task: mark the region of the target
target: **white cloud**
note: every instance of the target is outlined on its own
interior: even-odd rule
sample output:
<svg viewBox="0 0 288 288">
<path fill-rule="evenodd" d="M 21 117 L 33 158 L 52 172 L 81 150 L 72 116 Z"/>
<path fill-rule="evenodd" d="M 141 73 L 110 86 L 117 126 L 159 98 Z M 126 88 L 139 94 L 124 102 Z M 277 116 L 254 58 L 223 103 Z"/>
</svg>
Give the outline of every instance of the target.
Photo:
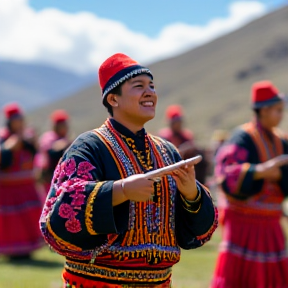
<svg viewBox="0 0 288 288">
<path fill-rule="evenodd" d="M 235 29 L 267 12 L 265 6 L 259 2 L 236 2 L 230 5 L 228 18 L 217 18 L 212 20 L 204 26 L 194 26 L 182 23 L 176 23 L 166 26 L 155 39 L 130 30 L 126 26 L 119 22 L 107 19 L 100 18 L 90 12 L 82 12 L 75 14 L 70 14 L 54 9 L 47 9 L 37 12 L 30 7 L 27 0 L 0 0 L 0 58 L 21 61 L 35 61 L 45 63 L 79 72 L 88 72 L 95 71 L 104 60 L 114 53 L 119 52 L 125 53 L 141 62 L 150 62 L 178 54 L 186 50 L 209 41 L 217 37 Z"/>
</svg>

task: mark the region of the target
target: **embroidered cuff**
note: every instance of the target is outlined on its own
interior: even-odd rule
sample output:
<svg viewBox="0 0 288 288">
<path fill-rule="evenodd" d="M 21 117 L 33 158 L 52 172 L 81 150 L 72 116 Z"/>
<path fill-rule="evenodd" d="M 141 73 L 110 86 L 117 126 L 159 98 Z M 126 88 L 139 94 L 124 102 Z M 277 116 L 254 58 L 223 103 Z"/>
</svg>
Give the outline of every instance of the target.
<svg viewBox="0 0 288 288">
<path fill-rule="evenodd" d="M 191 200 L 187 200 L 180 192 L 180 196 L 182 200 L 183 208 L 187 211 L 191 213 L 195 213 L 199 212 L 199 211 L 201 207 L 201 189 L 197 182 L 197 191 L 198 191 L 196 199 L 192 201 Z"/>
</svg>

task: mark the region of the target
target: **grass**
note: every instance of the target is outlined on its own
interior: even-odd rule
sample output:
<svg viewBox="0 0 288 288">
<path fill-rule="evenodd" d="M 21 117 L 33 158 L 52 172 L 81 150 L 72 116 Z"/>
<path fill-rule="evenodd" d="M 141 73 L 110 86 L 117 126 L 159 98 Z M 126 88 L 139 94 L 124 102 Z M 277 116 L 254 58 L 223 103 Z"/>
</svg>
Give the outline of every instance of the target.
<svg viewBox="0 0 288 288">
<path fill-rule="evenodd" d="M 10 262 L 4 258 L 0 258 L 0 288 L 61 288 L 61 273 L 63 266 L 64 258 L 52 252 L 46 247 L 45 247 L 34 253 L 32 260 L 24 260 L 16 262 Z M 173 269 L 173 287 L 178 288 L 184 288 L 188 287 L 199 288 L 208 288 L 212 275 L 217 254 L 217 248 L 219 241 L 219 231 L 216 231 L 212 240 L 202 247 L 195 250 L 186 251 L 182 251 L 181 260 Z"/>
</svg>

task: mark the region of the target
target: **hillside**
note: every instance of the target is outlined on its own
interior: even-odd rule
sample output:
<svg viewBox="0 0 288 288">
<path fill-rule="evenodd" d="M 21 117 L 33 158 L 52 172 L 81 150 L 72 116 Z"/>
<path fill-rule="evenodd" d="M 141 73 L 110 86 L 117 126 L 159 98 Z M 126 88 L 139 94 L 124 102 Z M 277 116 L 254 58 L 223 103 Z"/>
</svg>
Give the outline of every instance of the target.
<svg viewBox="0 0 288 288">
<path fill-rule="evenodd" d="M 17 101 L 28 110 L 37 108 L 51 102 L 58 100 L 97 81 L 95 75 L 80 75 L 67 71 L 41 64 L 22 63 L 7 61 L 1 61 L 0 64 L 0 108 L 4 104 L 11 101 Z"/>
<path fill-rule="evenodd" d="M 164 112 L 167 105 L 177 102 L 185 107 L 187 126 L 193 129 L 198 141 L 208 145 L 213 129 L 224 128 L 229 129 L 249 119 L 251 115 L 249 107 L 250 91 L 251 84 L 256 81 L 264 79 L 270 79 L 284 92 L 288 95 L 288 5 L 250 23 L 238 30 L 179 56 L 159 62 L 149 66 L 154 74 L 159 100 L 156 119 L 147 125 L 148 129 L 154 133 L 165 124 Z M 73 128 L 76 134 L 100 125 L 106 117 L 107 113 L 101 103 L 100 88 L 95 85 L 87 88 L 76 94 L 33 112 L 30 119 L 35 123 L 47 116 L 52 110 L 59 107 L 67 109 L 73 116 Z M 283 127 L 288 130 L 288 118 Z"/>
</svg>

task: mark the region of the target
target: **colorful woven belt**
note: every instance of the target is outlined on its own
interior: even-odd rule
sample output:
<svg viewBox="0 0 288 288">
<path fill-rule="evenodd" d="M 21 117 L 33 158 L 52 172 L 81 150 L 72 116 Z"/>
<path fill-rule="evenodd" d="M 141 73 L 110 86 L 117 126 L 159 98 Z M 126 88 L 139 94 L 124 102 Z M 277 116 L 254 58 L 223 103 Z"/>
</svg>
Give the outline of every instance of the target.
<svg viewBox="0 0 288 288">
<path fill-rule="evenodd" d="M 171 275 L 172 269 L 171 267 L 162 269 L 144 270 L 145 269 L 140 270 L 128 269 L 110 268 L 93 264 L 88 264 L 70 261 L 71 260 L 67 260 L 65 264 L 65 269 L 68 271 L 74 272 L 79 274 L 83 274 L 89 276 L 100 278 L 108 280 L 128 282 L 158 282 L 167 280 Z"/>
</svg>

